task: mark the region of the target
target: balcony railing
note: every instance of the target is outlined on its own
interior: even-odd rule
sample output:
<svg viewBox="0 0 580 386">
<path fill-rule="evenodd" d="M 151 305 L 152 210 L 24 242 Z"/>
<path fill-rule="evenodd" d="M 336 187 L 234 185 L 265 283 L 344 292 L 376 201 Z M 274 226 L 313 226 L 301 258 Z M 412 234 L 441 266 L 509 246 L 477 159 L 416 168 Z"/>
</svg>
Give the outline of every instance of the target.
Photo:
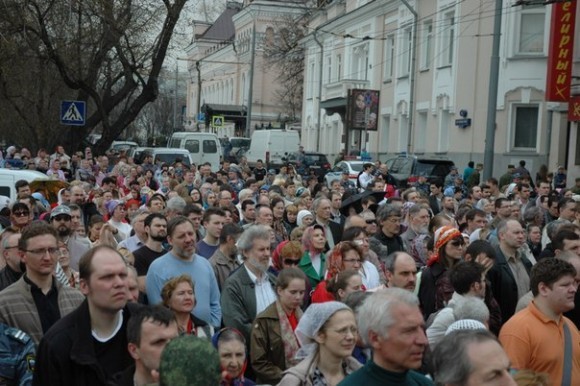
<svg viewBox="0 0 580 386">
<path fill-rule="evenodd" d="M 364 89 L 369 88 L 371 82 L 367 80 L 349 79 L 344 79 L 337 82 L 330 83 L 323 85 L 322 96 L 322 101 L 337 98 L 346 98 L 348 94 L 348 89 Z"/>
</svg>

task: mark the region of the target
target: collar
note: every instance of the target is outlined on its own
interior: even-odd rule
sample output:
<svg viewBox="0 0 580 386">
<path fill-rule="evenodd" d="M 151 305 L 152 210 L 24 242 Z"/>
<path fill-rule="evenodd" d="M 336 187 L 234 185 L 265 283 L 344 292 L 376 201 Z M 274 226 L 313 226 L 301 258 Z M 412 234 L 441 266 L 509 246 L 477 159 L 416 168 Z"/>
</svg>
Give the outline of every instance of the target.
<svg viewBox="0 0 580 386">
<path fill-rule="evenodd" d="M 29 279 L 26 273 L 24 273 L 22 277 L 23 277 L 23 279 L 27 284 L 31 286 L 31 289 L 41 291 L 40 287 L 39 287 L 33 282 Z M 53 275 L 52 280 L 51 287 L 49 291 L 50 292 L 54 290 L 56 290 L 56 282 L 54 277 Z"/>
<path fill-rule="evenodd" d="M 267 273 L 263 274 L 262 278 L 258 278 L 244 263 L 244 267 L 251 281 L 256 285 L 261 285 L 269 282 Z"/>
<path fill-rule="evenodd" d="M 539 309 L 535 303 L 535 300 L 533 300 L 528 304 L 528 309 L 532 315 L 536 317 L 538 319 L 544 324 L 548 324 L 552 323 L 558 325 L 556 326 L 560 326 L 564 323 L 564 319 L 561 313 L 557 322 L 552 319 L 548 317 Z"/>
</svg>

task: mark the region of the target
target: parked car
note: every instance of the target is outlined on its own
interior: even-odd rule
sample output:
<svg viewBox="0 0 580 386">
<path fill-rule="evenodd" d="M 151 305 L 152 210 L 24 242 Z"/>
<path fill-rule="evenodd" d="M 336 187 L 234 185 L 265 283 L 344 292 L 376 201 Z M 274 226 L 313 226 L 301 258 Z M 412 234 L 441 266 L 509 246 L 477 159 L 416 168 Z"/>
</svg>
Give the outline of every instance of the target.
<svg viewBox="0 0 580 386">
<path fill-rule="evenodd" d="M 325 154 L 316 152 L 304 152 L 304 163 L 298 168 L 301 174 L 308 176 L 314 173 L 317 177 L 319 181 L 322 181 L 327 173 L 331 170 L 331 166 Z M 291 153 L 286 158 L 287 162 L 294 164 L 296 163 L 296 153 Z"/>
<path fill-rule="evenodd" d="M 144 152 L 153 156 L 154 163 L 159 163 L 171 165 L 178 159 L 185 165 L 190 167 L 192 163 L 191 154 L 187 149 L 173 148 L 153 148 Z"/>
<path fill-rule="evenodd" d="M 414 156 L 401 156 L 390 159 L 385 162 L 389 169 L 389 173 L 395 178 L 398 189 L 404 189 L 415 183 L 419 174 L 424 173 L 429 181 L 437 178 L 444 179 L 454 165 L 454 162 L 448 159 L 441 158 L 425 158 Z"/>
<path fill-rule="evenodd" d="M 363 169 L 363 165 L 368 162 L 359 160 L 350 160 L 346 161 L 341 161 L 336 164 L 332 170 L 325 174 L 325 182 L 329 187 L 333 180 L 340 179 L 343 172 L 347 172 L 349 175 L 349 179 L 356 184 L 356 180 L 359 174 Z"/>
</svg>

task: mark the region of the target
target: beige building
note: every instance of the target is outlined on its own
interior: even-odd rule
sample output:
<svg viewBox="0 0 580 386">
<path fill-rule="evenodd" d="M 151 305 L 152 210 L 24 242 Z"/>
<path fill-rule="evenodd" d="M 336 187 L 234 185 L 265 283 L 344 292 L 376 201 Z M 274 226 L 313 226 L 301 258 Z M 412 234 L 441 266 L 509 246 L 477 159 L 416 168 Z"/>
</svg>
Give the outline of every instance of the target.
<svg viewBox="0 0 580 386">
<path fill-rule="evenodd" d="M 285 19 L 300 16 L 304 11 L 304 1 L 268 1 L 264 0 L 246 1 L 244 3 L 228 2 L 225 10 L 213 24 L 194 21 L 194 37 L 187 51 L 188 68 L 191 80 L 188 86 L 187 113 L 188 130 L 216 130 L 220 136 L 247 136 L 257 127 L 280 127 L 280 123 L 287 120 L 287 109 L 279 96 L 282 91 L 277 81 L 279 69 L 268 64 L 264 59 L 263 48 L 267 42 L 277 38 L 278 25 Z M 198 119 L 200 111 L 208 116 L 223 116 L 225 121 L 222 128 L 208 128 L 205 121 Z M 246 123 L 250 122 L 250 130 L 246 130 Z M 246 119 L 251 113 L 251 120 Z"/>
<path fill-rule="evenodd" d="M 304 40 L 306 50 L 304 96 L 302 116 L 302 142 L 306 149 L 317 149 L 332 156 L 342 149 L 366 148 L 375 159 L 385 160 L 403 152 L 451 158 L 461 170 L 469 160 L 483 162 L 486 137 L 486 124 L 494 16 L 494 1 L 462 0 L 327 0 L 310 22 L 310 33 Z M 512 6 L 505 1 L 503 7 L 495 138 L 493 176 L 502 175 L 508 165 L 524 160 L 533 174 L 544 163 L 553 171 L 560 164 L 568 165 L 570 172 L 568 180 L 572 184 L 578 160 L 572 160 L 575 149 L 567 150 L 567 144 L 576 138 L 576 127 L 570 128 L 567 119 L 567 104 L 549 103 L 544 100 L 551 6 Z M 348 89 L 379 89 L 378 131 L 369 132 L 368 141 L 364 141 L 364 132 L 347 130 L 344 124 Z M 462 110 L 472 124 L 462 129 L 456 125 Z M 415 17 L 405 3 L 417 12 L 417 26 L 414 30 Z M 411 87 L 414 83 L 414 95 L 411 99 Z"/>
</svg>

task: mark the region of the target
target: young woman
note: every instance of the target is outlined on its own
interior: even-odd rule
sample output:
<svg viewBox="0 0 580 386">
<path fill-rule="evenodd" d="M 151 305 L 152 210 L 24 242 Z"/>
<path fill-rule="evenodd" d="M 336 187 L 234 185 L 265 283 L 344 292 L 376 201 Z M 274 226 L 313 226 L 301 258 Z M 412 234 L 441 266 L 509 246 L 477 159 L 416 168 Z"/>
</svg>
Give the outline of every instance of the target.
<svg viewBox="0 0 580 386">
<path fill-rule="evenodd" d="M 284 201 L 281 197 L 277 196 L 271 199 L 270 205 L 273 215 L 272 229 L 273 229 L 275 234 L 276 240 L 276 244 L 279 244 L 280 242 L 289 240 L 289 236 L 286 228 L 284 222 L 284 215 L 285 205 Z"/>
<path fill-rule="evenodd" d="M 327 287 L 327 291 L 332 294 L 335 300 L 342 302 L 344 302 L 348 295 L 354 292 L 361 291 L 363 288 L 363 282 L 360 273 L 356 270 L 351 269 L 347 269 L 337 274 L 333 279 L 328 281 Z"/>
<path fill-rule="evenodd" d="M 283 371 L 297 364 L 295 356 L 300 346 L 294 332 L 302 315 L 300 307 L 303 301 L 306 285 L 306 277 L 303 272 L 296 268 L 288 268 L 281 271 L 277 279 L 276 286 L 277 300 L 256 317 L 253 325 L 250 344 L 250 349 L 252 364 L 258 384 L 277 384 L 281 379 Z"/>
<path fill-rule="evenodd" d="M 203 195 L 203 208 L 206 209 L 215 205 L 216 199 L 216 195 L 213 191 L 209 191 Z"/>
<path fill-rule="evenodd" d="M 424 269 L 421 276 L 421 281 L 418 295 L 425 320 L 433 313 L 443 308 L 451 298 L 454 291 L 447 274 L 449 269 L 458 263 L 463 258 L 465 251 L 465 241 L 458 229 L 450 226 L 443 226 L 435 231 L 434 246 L 434 253 L 427 263 L 427 268 Z"/>
<path fill-rule="evenodd" d="M 200 338 L 204 338 L 211 339 L 214 333 L 213 327 L 209 325 L 204 321 L 193 315 L 192 312 L 196 304 L 193 281 L 189 275 L 184 274 L 173 278 L 165 283 L 162 289 L 161 294 L 162 300 L 164 305 L 174 312 L 177 321 L 180 334 L 185 335 L 194 335 Z"/>
<path fill-rule="evenodd" d="M 363 366 L 351 355 L 357 340 L 357 327 L 354 314 L 350 308 L 341 302 L 332 302 L 313 304 L 307 309 L 302 317 L 296 330 L 296 334 L 302 347 L 297 355 L 305 357 L 299 364 L 285 371 L 283 377 L 278 386 L 302 386 L 325 385 L 338 385 L 346 376 Z"/>
<path fill-rule="evenodd" d="M 248 379 L 244 378 L 244 373 L 247 367 L 246 342 L 242 333 L 233 328 L 226 327 L 215 334 L 212 338 L 212 343 L 217 350 L 220 358 L 220 364 L 222 371 L 222 380 L 219 386 L 255 386 L 254 382 Z"/>
<path fill-rule="evenodd" d="M 286 228 L 288 235 L 290 235 L 293 229 L 297 227 L 298 226 L 297 222 L 298 208 L 293 204 L 291 204 L 285 207 L 284 218 L 284 224 Z"/>
<path fill-rule="evenodd" d="M 190 196 L 194 204 L 198 204 L 203 206 L 202 196 L 200 190 L 196 188 L 193 188 L 190 193 Z"/>
</svg>

